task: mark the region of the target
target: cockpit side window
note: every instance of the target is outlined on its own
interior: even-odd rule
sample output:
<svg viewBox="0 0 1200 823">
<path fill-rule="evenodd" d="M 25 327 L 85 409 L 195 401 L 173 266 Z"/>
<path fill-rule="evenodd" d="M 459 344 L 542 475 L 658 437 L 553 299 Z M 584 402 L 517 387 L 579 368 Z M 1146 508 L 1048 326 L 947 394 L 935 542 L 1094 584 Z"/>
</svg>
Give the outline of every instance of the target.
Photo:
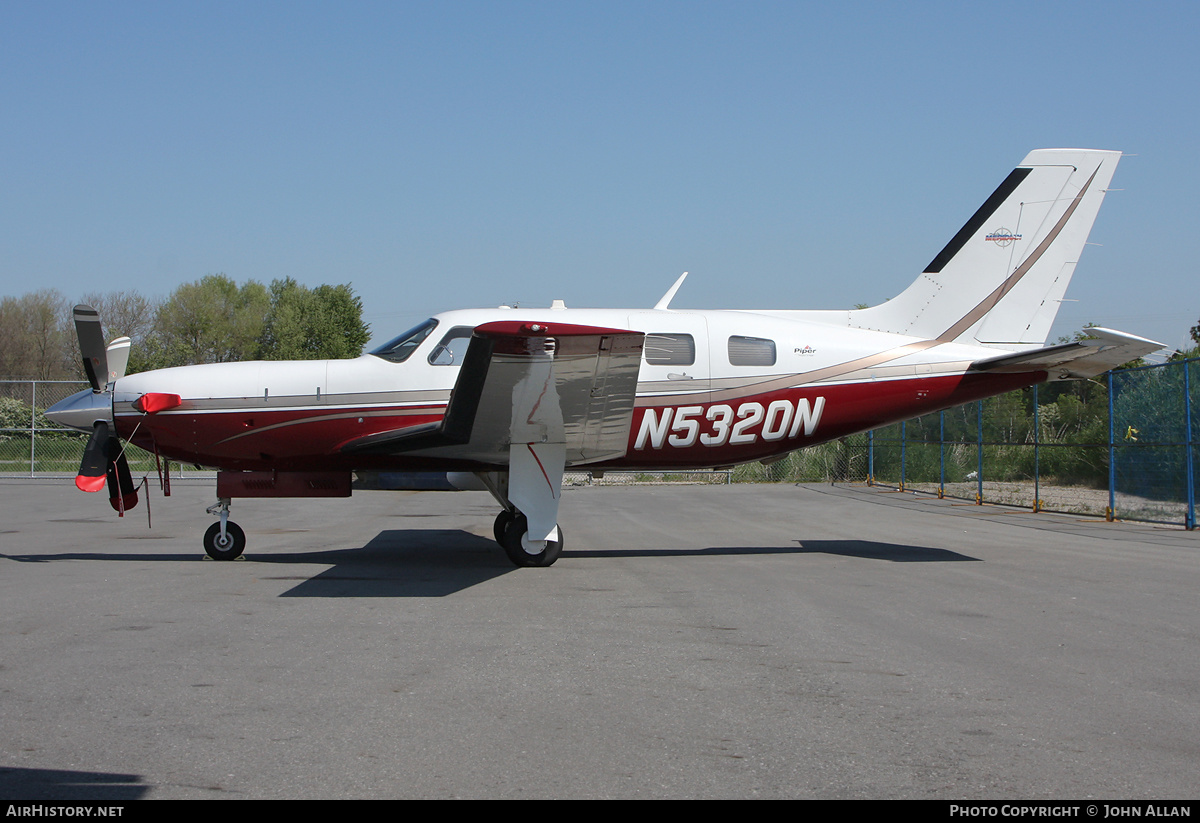
<svg viewBox="0 0 1200 823">
<path fill-rule="evenodd" d="M 694 338 L 689 334 L 659 333 L 646 333 L 643 351 L 645 360 L 648 364 L 657 365 L 676 365 L 683 366 L 695 364 L 695 345 Z"/>
<path fill-rule="evenodd" d="M 437 320 L 432 318 L 402 334 L 369 353 L 395 363 L 401 363 L 408 359 L 438 324 Z"/>
<path fill-rule="evenodd" d="M 459 326 L 451 329 L 438 343 L 431 352 L 428 358 L 428 362 L 433 365 L 461 365 L 475 328 L 467 326 Z"/>
</svg>

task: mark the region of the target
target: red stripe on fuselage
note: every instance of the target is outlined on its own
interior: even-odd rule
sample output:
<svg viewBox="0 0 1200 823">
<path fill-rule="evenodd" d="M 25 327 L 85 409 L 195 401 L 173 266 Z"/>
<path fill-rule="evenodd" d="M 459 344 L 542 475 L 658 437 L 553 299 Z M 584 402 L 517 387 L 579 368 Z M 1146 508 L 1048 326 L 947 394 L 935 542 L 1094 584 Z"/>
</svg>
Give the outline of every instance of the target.
<svg viewBox="0 0 1200 823">
<path fill-rule="evenodd" d="M 754 461 L 1040 382 L 1045 372 L 1019 374 L 972 374 L 794 387 L 713 402 L 680 398 L 675 404 L 634 408 L 626 456 L 591 466 L 597 468 L 709 467 Z M 467 461 L 406 454 L 342 454 L 337 450 L 349 440 L 441 421 L 445 405 L 361 409 L 328 407 L 218 411 L 202 413 L 170 412 L 116 418 L 117 434 L 146 449 L 181 462 L 232 470 L 328 471 L 357 469 L 433 471 L 497 468 Z M 659 434 L 657 448 L 650 437 L 636 449 L 648 414 L 661 422 L 667 409 L 671 417 Z M 713 407 L 728 407 L 728 437 L 717 443 L 724 412 Z M 689 410 L 682 418 L 676 416 L 680 407 Z"/>
<path fill-rule="evenodd" d="M 342 455 L 338 450 L 344 443 L 361 437 L 439 422 L 444 415 L 445 405 L 435 406 L 356 409 L 322 407 L 275 410 L 262 408 L 198 413 L 176 412 L 143 417 L 117 417 L 116 424 L 118 434 L 141 447 L 182 462 L 233 470 L 298 470 L 373 468 L 380 458 Z"/>
</svg>

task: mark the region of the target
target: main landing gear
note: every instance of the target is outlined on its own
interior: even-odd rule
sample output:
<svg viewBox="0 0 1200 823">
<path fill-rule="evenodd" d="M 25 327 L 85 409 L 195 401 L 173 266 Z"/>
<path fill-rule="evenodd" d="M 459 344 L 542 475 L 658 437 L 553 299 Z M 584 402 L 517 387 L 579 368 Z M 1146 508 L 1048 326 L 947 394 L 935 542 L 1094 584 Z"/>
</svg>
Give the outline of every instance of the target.
<svg viewBox="0 0 1200 823">
<path fill-rule="evenodd" d="M 228 520 L 230 502 L 230 498 L 220 498 L 218 502 L 206 510 L 210 514 L 219 514 L 220 520 L 209 527 L 204 536 L 204 548 L 209 557 L 215 560 L 233 560 L 242 555 L 246 542 L 245 532 L 235 523 Z"/>
<path fill-rule="evenodd" d="M 562 553 L 564 540 L 561 527 L 557 525 L 557 494 L 544 494 L 548 500 L 539 499 L 536 495 L 524 494 L 525 503 L 517 503 L 518 494 L 512 494 L 510 487 L 510 472 L 477 472 L 476 476 L 502 507 L 494 522 L 493 533 L 495 539 L 512 563 L 519 567 L 547 567 L 553 564 Z M 531 516 L 533 517 L 537 536 L 545 535 L 542 539 L 529 537 Z M 541 513 L 540 524 L 538 518 L 521 509 L 519 505 Z M 547 484 L 553 493 L 556 489 Z"/>
<path fill-rule="evenodd" d="M 509 492 L 509 473 L 481 473 L 476 474 L 503 508 L 496 518 L 493 529 L 494 537 L 512 563 L 519 567 L 547 567 L 556 562 L 563 550 L 563 530 L 556 524 L 558 503 L 555 485 L 545 484 L 551 491 L 540 498 L 535 495 L 525 495 L 526 502 L 515 501 Z M 213 560 L 234 560 L 242 555 L 246 544 L 245 532 L 229 518 L 231 497 L 219 497 L 218 502 L 207 509 L 207 513 L 219 516 L 219 521 L 210 526 L 204 536 L 204 549 Z M 532 518 L 535 537 L 530 538 Z M 531 514 L 521 510 L 518 505 L 527 509 Z"/>
<path fill-rule="evenodd" d="M 527 518 L 523 513 L 505 509 L 498 514 L 494 524 L 494 535 L 498 544 L 502 547 L 511 562 L 520 567 L 546 567 L 552 565 L 561 554 L 563 546 L 562 528 L 557 525 L 550 540 L 529 540 Z"/>
</svg>

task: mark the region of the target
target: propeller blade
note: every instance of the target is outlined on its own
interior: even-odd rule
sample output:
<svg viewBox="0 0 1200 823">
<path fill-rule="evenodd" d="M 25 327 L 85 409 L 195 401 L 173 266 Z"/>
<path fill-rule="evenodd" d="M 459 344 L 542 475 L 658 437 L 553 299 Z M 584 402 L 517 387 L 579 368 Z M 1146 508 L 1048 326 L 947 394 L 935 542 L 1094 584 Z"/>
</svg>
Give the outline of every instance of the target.
<svg viewBox="0 0 1200 823">
<path fill-rule="evenodd" d="M 117 381 L 125 375 L 130 352 L 131 342 L 130 337 L 120 337 L 111 342 L 108 346 L 106 352 L 108 364 L 107 380 L 111 383 Z"/>
<path fill-rule="evenodd" d="M 96 492 L 101 490 L 106 482 L 110 442 L 118 442 L 110 435 L 108 423 L 100 419 L 94 423 L 93 431 L 86 446 L 80 468 L 75 483 L 78 488 L 87 492 Z"/>
<path fill-rule="evenodd" d="M 133 508 L 138 504 L 138 498 L 137 488 L 133 483 L 127 459 L 116 437 L 110 440 L 118 450 L 114 460 L 110 458 L 106 470 L 106 477 L 112 508 L 120 513 Z"/>
<path fill-rule="evenodd" d="M 104 390 L 109 372 L 106 351 L 99 314 L 93 307 L 83 304 L 75 306 L 73 311 L 76 330 L 84 367 L 94 392 L 100 392 Z"/>
<path fill-rule="evenodd" d="M 109 423 L 99 419 L 94 425 L 92 434 L 85 449 L 83 459 L 75 483 L 78 488 L 87 492 L 98 492 L 107 485 L 113 509 L 121 513 L 136 506 L 139 499 L 120 440 L 110 432 Z"/>
</svg>

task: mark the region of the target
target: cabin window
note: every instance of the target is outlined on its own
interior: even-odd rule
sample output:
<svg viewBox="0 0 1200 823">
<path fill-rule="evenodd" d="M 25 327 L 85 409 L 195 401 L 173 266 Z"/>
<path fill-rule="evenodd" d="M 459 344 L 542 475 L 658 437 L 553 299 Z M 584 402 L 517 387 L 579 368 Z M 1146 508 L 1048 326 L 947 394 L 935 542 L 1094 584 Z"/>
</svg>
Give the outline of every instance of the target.
<svg viewBox="0 0 1200 823">
<path fill-rule="evenodd" d="M 439 342 L 433 349 L 428 358 L 428 362 L 433 365 L 461 365 L 474 332 L 474 327 L 453 327 Z"/>
<path fill-rule="evenodd" d="M 438 324 L 437 320 L 430 319 L 402 334 L 369 353 L 395 363 L 404 362 L 420 345 Z"/>
<path fill-rule="evenodd" d="M 728 357 L 730 365 L 741 366 L 774 366 L 776 361 L 776 345 L 773 340 L 742 336 L 731 336 L 728 341 Z"/>
<path fill-rule="evenodd" d="M 685 366 L 695 364 L 695 343 L 691 334 L 646 333 L 643 351 L 646 362 L 653 365 L 668 365 Z"/>
</svg>

